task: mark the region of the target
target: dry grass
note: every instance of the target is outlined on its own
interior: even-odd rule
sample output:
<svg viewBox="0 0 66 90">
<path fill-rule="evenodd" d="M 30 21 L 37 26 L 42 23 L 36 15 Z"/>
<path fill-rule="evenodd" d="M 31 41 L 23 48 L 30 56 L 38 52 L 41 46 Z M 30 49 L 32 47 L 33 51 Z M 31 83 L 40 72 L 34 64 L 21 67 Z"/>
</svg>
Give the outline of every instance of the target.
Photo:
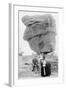
<svg viewBox="0 0 66 90">
<path fill-rule="evenodd" d="M 27 78 L 28 77 L 30 78 L 33 77 L 31 78 L 36 77 L 41 77 L 40 69 L 39 68 L 39 72 L 34 73 L 36 72 L 32 72 L 32 58 L 34 57 L 30 56 L 19 56 L 19 68 L 18 72 L 20 72 L 18 74 L 19 78 L 25 78 L 23 77 Z M 48 57 L 47 55 L 47 60 L 49 61 L 46 61 L 51 63 L 51 73 L 50 77 L 56 77 L 58 74 L 58 61 L 57 56 L 49 55 Z"/>
</svg>

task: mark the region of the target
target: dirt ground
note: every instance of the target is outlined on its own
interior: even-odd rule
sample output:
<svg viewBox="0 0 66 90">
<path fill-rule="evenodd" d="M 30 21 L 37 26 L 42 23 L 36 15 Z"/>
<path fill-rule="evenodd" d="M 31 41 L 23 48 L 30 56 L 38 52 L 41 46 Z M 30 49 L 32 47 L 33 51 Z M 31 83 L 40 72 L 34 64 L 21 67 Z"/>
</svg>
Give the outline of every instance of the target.
<svg viewBox="0 0 66 90">
<path fill-rule="evenodd" d="M 41 77 L 41 73 L 40 66 L 39 64 L 39 71 L 38 72 L 36 71 L 37 72 L 32 72 L 32 56 L 19 56 L 19 60 L 18 73 L 18 77 L 19 79 L 24 78 L 30 78 L 37 77 Z M 54 56 L 50 55 L 52 56 L 47 56 L 47 59 L 50 59 L 47 61 L 51 63 L 51 75 L 48 77 L 57 77 L 58 75 L 58 61 L 57 56 Z"/>
</svg>

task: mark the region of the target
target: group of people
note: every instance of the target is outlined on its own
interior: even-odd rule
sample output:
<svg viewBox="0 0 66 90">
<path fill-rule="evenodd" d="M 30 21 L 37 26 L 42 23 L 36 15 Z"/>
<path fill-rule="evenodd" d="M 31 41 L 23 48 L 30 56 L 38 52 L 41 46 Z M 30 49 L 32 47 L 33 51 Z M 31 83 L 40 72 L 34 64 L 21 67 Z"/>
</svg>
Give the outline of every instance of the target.
<svg viewBox="0 0 66 90">
<path fill-rule="evenodd" d="M 32 71 L 34 72 L 35 70 L 39 71 L 40 69 L 41 73 L 42 78 L 43 77 L 52 75 L 51 74 L 51 64 L 47 62 L 45 58 L 45 54 L 43 53 L 42 52 L 39 56 L 39 58 L 38 58 L 35 56 L 32 61 L 32 65 L 33 67 Z"/>
</svg>

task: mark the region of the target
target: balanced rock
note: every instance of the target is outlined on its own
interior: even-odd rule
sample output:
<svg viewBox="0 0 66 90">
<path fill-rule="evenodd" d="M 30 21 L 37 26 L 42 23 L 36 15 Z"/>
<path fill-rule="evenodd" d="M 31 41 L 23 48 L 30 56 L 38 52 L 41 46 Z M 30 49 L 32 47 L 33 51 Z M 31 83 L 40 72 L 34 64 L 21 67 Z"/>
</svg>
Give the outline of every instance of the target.
<svg viewBox="0 0 66 90">
<path fill-rule="evenodd" d="M 31 49 L 37 53 L 44 52 L 50 52 L 54 50 L 55 48 L 55 42 L 56 28 L 55 20 L 52 15 L 48 14 L 44 14 L 46 15 L 41 15 L 29 16 L 25 16 L 22 18 L 22 22 L 23 22 L 25 26 L 26 24 L 26 28 L 24 34 L 24 38 L 23 36 L 24 40 L 28 41 L 29 45 L 30 45 Z"/>
</svg>

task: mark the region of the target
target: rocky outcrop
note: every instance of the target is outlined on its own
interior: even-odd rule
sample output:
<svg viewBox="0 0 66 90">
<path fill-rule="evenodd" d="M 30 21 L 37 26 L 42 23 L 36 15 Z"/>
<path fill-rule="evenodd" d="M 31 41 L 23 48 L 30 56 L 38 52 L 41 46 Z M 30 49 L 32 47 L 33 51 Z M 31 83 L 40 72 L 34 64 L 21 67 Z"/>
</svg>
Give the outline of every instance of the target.
<svg viewBox="0 0 66 90">
<path fill-rule="evenodd" d="M 37 53 L 44 52 L 49 52 L 54 51 L 55 47 L 55 42 L 56 28 L 55 20 L 52 15 L 48 14 L 44 14 L 46 15 L 41 15 L 29 16 L 25 16 L 22 18 L 22 22 L 23 22 L 25 26 L 26 24 L 26 28 L 24 34 L 24 38 L 23 36 L 24 40 L 28 41 L 29 45 L 30 45 L 31 49 Z"/>
</svg>

